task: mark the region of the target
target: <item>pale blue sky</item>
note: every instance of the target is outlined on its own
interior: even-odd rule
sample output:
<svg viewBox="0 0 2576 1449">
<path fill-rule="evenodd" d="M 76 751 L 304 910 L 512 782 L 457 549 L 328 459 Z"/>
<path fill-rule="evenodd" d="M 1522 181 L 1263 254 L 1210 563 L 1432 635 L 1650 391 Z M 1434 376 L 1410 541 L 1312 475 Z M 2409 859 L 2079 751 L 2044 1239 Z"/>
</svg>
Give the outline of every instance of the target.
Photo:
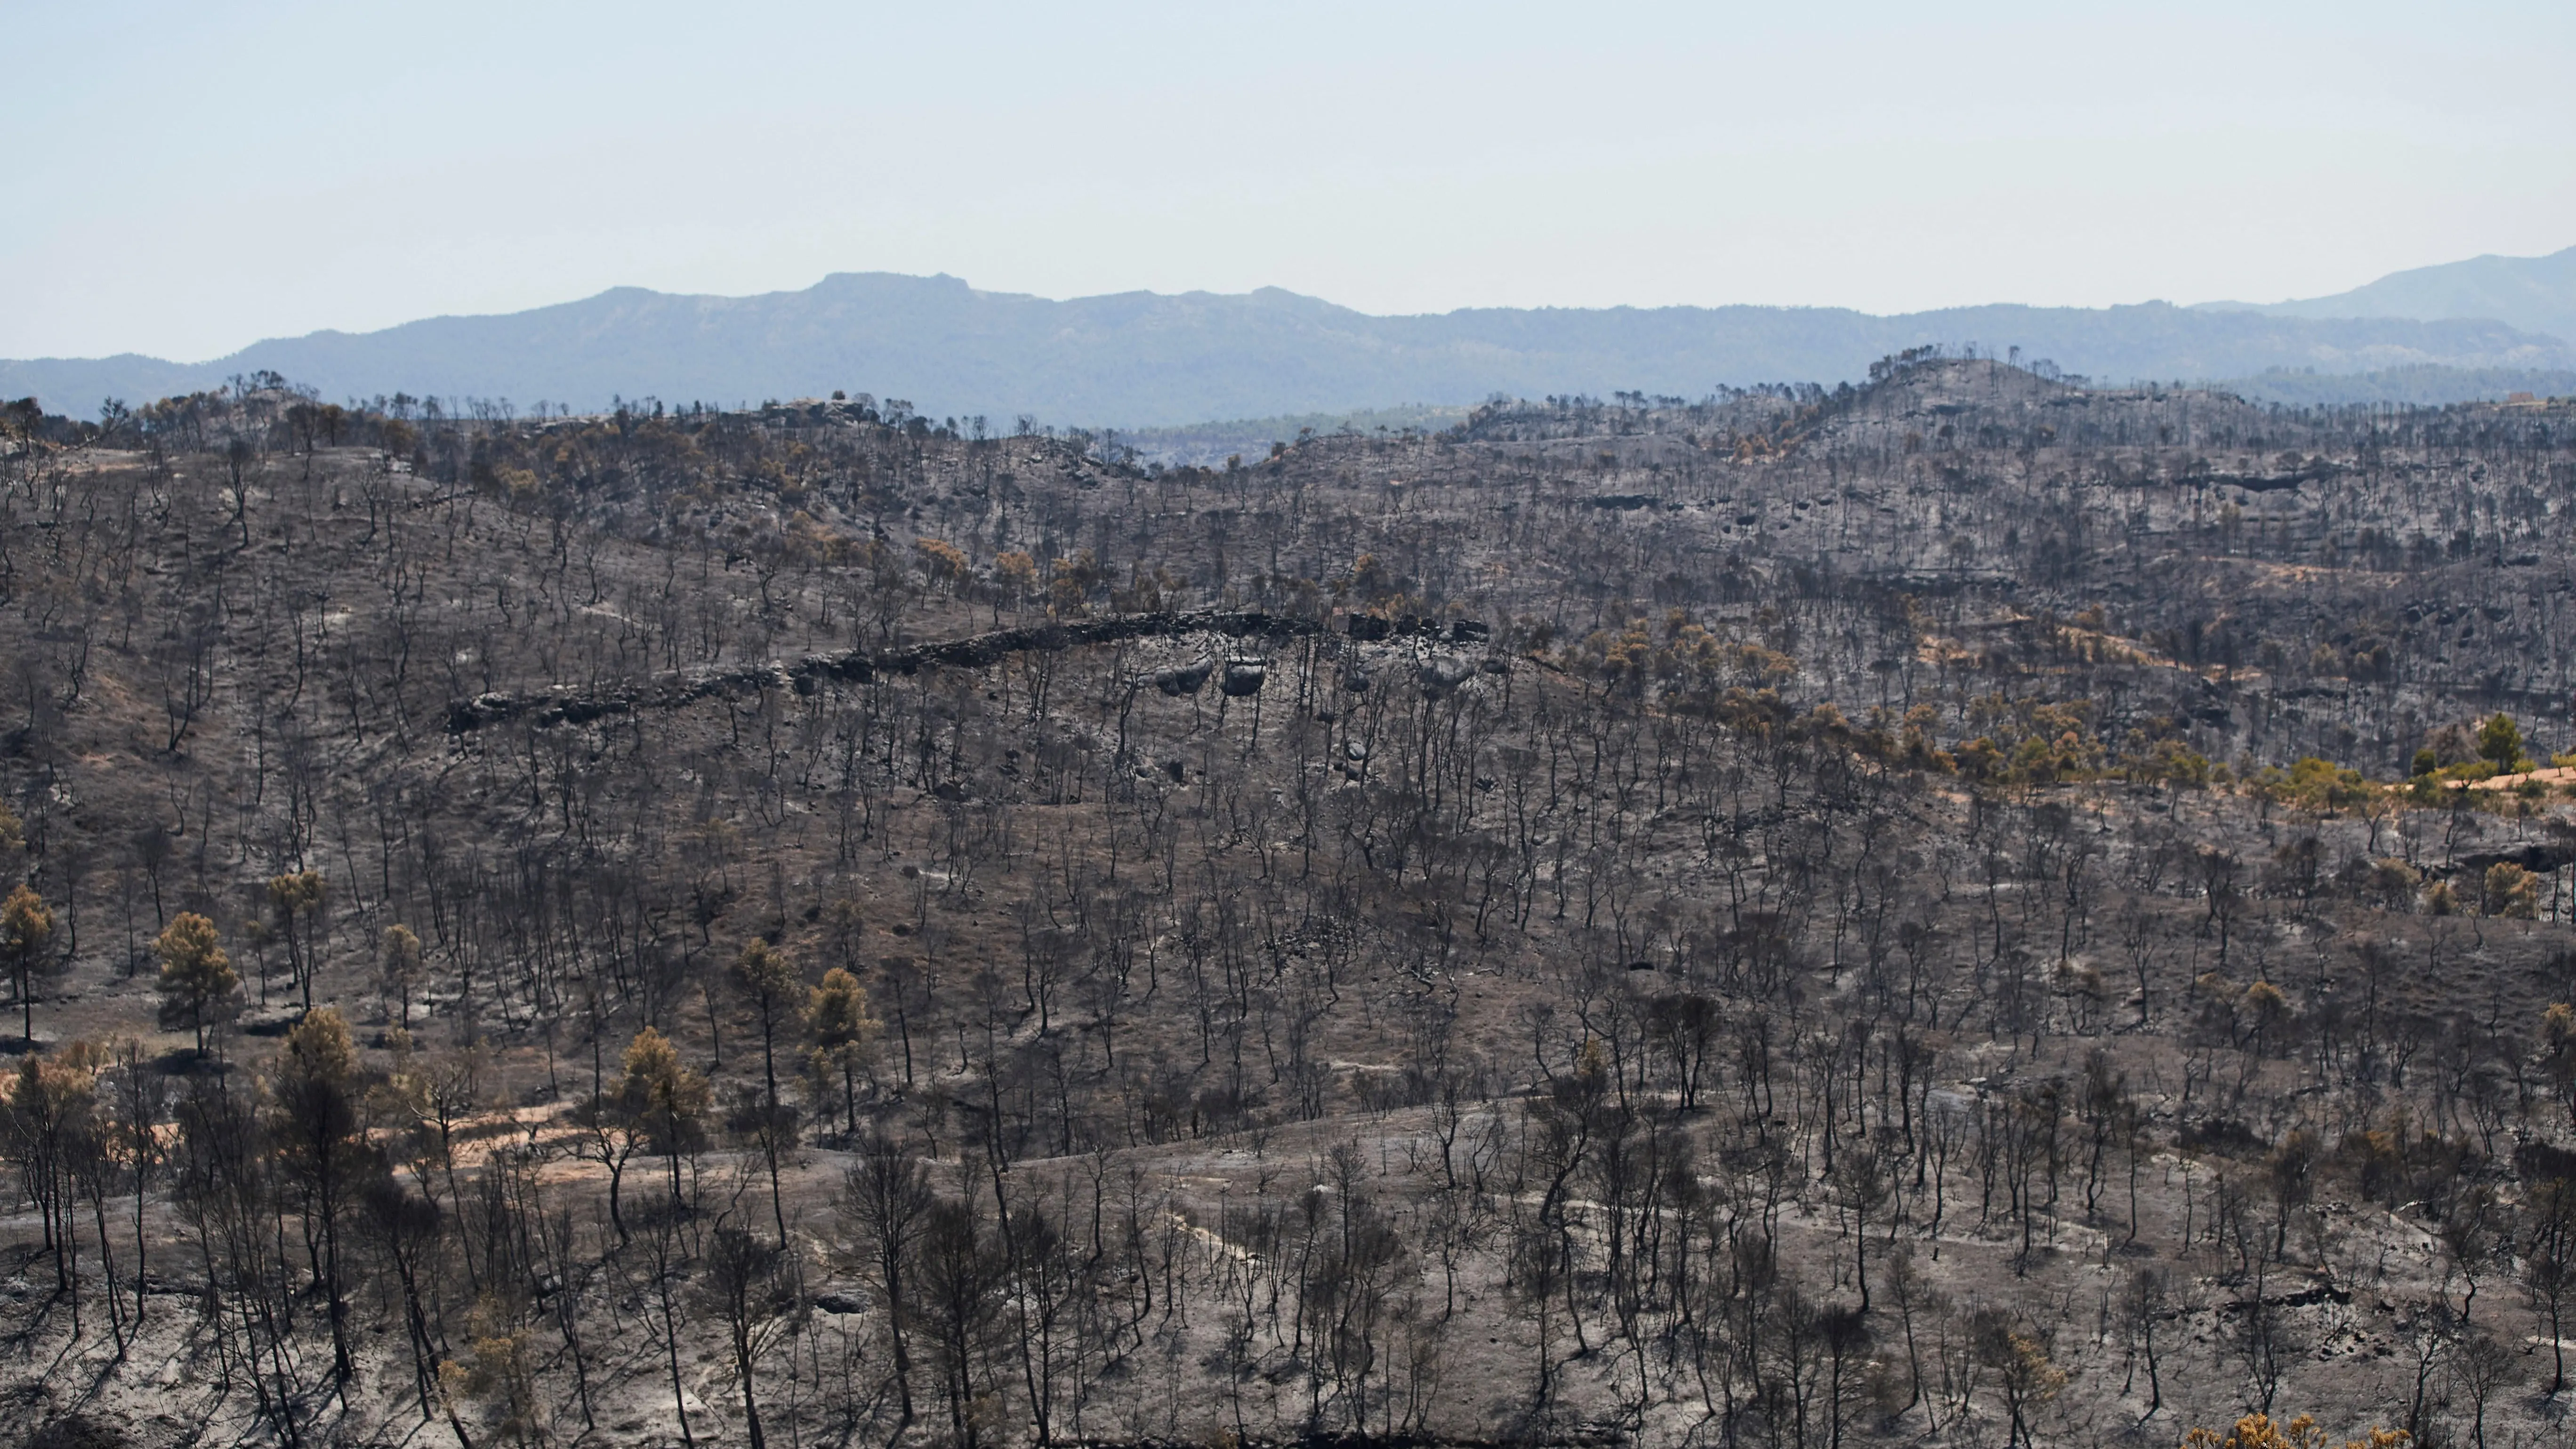
<svg viewBox="0 0 2576 1449">
<path fill-rule="evenodd" d="M 0 357 L 146 352 L 195 361 L 267 336 L 560 302 L 619 284 L 731 294 L 804 287 L 831 270 L 949 271 L 985 288 L 1053 295 L 1281 286 L 1379 313 L 1487 305 L 1814 303 L 1887 311 L 1990 301 L 2268 300 L 2342 290 L 2394 269 L 2491 252 L 2536 255 L 2576 241 L 2576 5 L 2167 4 L 1517 5 L 872 5 L 0 3 L 10 46 L 0 116 L 12 163 L 0 193 Z"/>
</svg>

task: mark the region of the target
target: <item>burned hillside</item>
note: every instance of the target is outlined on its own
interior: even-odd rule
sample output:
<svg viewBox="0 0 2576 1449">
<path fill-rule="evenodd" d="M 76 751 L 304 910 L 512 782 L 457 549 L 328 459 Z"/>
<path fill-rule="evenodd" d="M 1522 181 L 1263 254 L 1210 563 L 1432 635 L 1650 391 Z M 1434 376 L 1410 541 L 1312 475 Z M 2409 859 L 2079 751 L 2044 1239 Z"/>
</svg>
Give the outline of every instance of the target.
<svg viewBox="0 0 2576 1449">
<path fill-rule="evenodd" d="M 1213 467 L 1145 468 L 1108 439 L 927 419 L 871 398 L 537 419 L 399 400 L 333 408 L 279 386 L 169 400 L 89 426 L 13 412 L 0 483 L 10 901 L 0 920 L 20 1036 L 6 1108 L 12 1422 L 60 1442 L 729 1442 L 2166 1443 L 2256 1409 L 2447 1442 L 2561 1434 L 2560 1319 L 2576 1286 L 2576 820 L 2565 775 L 2576 411 L 2562 404 L 2293 412 L 2193 390 L 2095 390 L 1986 359 L 1893 358 L 1867 387 L 1489 405 L 1451 431 L 1310 436 Z"/>
</svg>

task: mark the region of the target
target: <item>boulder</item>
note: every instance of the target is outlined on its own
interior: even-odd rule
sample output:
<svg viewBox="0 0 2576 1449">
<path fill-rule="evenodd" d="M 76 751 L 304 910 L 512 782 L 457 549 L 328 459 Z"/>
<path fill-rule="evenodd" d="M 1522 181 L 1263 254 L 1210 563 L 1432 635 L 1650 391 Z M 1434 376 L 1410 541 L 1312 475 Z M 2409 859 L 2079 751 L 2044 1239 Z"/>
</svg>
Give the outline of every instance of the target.
<svg viewBox="0 0 2576 1449">
<path fill-rule="evenodd" d="M 1423 661 L 1417 672 L 1420 687 L 1426 695 L 1437 696 L 1446 694 L 1475 674 L 1475 666 L 1466 660 L 1452 657 L 1434 656 Z"/>
<path fill-rule="evenodd" d="M 1213 661 L 1203 660 L 1192 664 L 1171 667 L 1156 671 L 1152 677 L 1154 685 L 1166 696 L 1178 697 L 1197 694 L 1204 686 L 1213 671 Z"/>
</svg>

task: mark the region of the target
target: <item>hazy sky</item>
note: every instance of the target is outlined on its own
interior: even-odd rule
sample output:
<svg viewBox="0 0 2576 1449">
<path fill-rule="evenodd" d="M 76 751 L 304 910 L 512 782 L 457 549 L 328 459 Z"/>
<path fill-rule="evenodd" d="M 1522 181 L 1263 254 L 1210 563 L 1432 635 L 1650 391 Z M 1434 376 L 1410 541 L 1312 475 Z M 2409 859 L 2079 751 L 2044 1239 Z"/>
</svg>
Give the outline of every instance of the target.
<svg viewBox="0 0 2576 1449">
<path fill-rule="evenodd" d="M 2576 241 L 2576 4 L 2309 4 L 1747 5 L 774 5 L 1 3 L 12 54 L 0 101 L 11 164 L 0 192 L 0 357 L 145 352 L 196 361 L 268 336 L 561 302 L 619 284 L 733 294 L 806 287 L 829 271 L 951 272 L 983 288 L 1054 295 L 1281 286 L 1378 313 L 1478 305 L 1806 303 L 1889 311 L 1992 301 L 2268 300 L 2342 290 L 2394 269 L 2491 252 L 2537 255 Z"/>
</svg>

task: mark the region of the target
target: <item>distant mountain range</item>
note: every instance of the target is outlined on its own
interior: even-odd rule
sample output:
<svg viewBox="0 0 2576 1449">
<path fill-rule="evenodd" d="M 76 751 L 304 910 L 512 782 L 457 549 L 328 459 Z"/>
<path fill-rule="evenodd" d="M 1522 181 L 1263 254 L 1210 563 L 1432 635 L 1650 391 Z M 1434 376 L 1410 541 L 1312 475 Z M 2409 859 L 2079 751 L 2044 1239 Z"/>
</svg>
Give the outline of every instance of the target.
<svg viewBox="0 0 2576 1449">
<path fill-rule="evenodd" d="M 2090 309 L 1993 305 L 1880 317 L 1838 308 L 1470 309 L 1435 315 L 1374 316 L 1274 288 L 1241 295 L 1128 293 L 1060 301 L 976 290 L 957 278 L 838 273 L 805 290 L 735 298 L 618 288 L 584 300 L 505 315 L 434 318 L 361 335 L 331 331 L 264 341 L 214 361 L 188 365 L 139 356 L 0 362 L 0 397 L 37 396 L 52 410 L 88 414 L 110 396 L 132 402 L 216 386 L 234 375 L 271 370 L 333 399 L 405 393 L 603 407 L 616 397 L 726 403 L 847 391 L 904 397 L 928 415 L 1140 427 L 1413 404 L 1458 405 L 1489 397 L 1628 391 L 1698 397 L 1721 385 L 1859 379 L 1874 359 L 1914 346 L 1972 344 L 2109 381 L 2300 376 L 2299 396 L 2327 401 L 2334 387 L 2304 379 L 2366 374 L 2404 378 L 2480 369 L 2479 389 L 2576 369 L 2576 349 L 2538 326 L 2576 313 L 2576 248 L 2545 259 L 2490 258 L 2397 275 L 2340 297 L 2265 306 L 2148 304 Z"/>
<path fill-rule="evenodd" d="M 2486 255 L 2463 261 L 2400 271 L 2350 291 L 2328 296 L 2270 304 L 2223 302 L 2202 304 L 2198 310 L 2250 312 L 2268 316 L 2325 319 L 2384 317 L 2426 320 L 2496 319 L 2522 330 L 2576 341 L 2576 246 L 2546 256 L 2527 258 Z"/>
</svg>

